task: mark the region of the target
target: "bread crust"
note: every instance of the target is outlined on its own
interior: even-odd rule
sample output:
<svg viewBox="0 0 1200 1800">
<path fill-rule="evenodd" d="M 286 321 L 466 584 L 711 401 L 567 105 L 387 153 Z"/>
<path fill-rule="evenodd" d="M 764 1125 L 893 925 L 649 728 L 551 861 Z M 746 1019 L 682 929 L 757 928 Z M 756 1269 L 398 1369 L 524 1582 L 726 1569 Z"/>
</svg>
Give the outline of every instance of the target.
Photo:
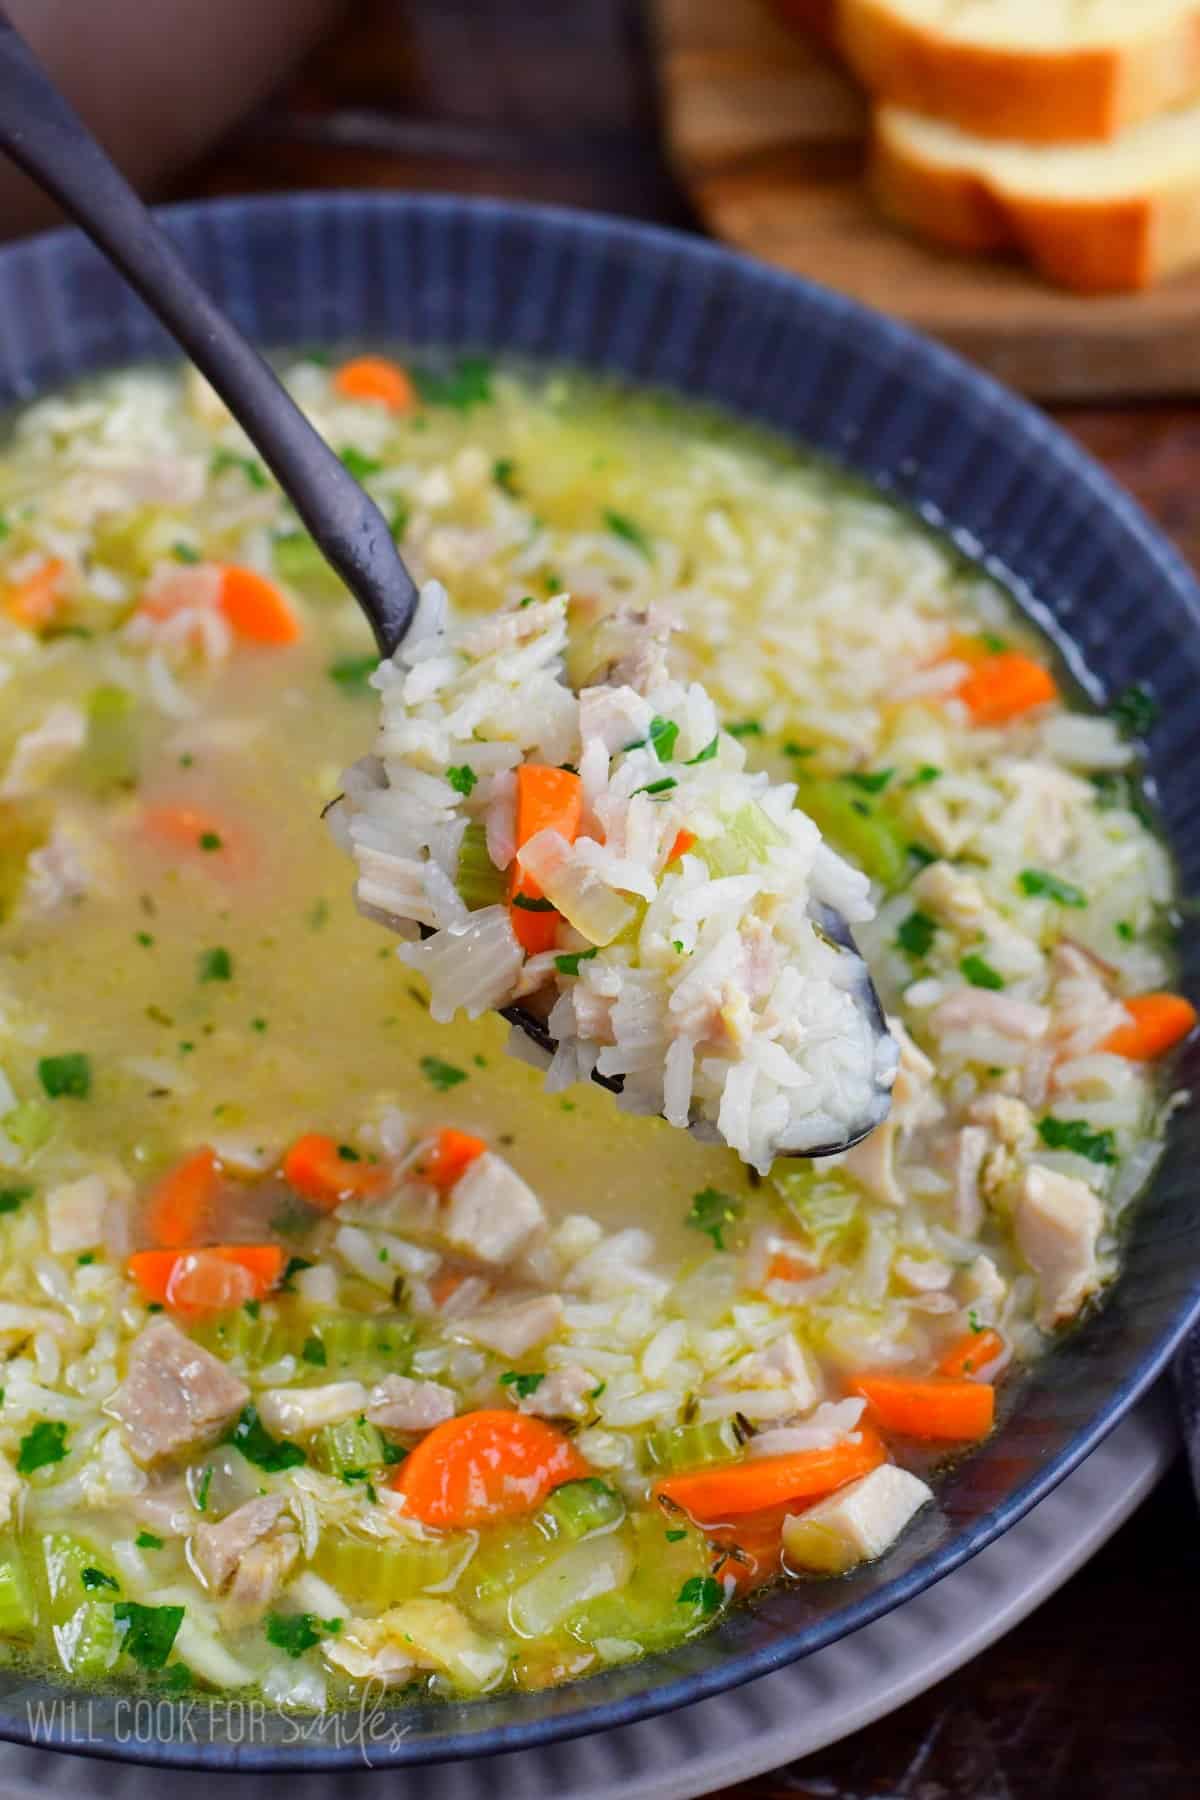
<svg viewBox="0 0 1200 1800">
<path fill-rule="evenodd" d="M 862 82 L 882 100 L 953 123 L 975 135 L 1041 144 L 1109 140 L 1127 128 L 1200 95 L 1200 0 L 1181 8 L 1178 18 L 1151 35 L 1132 32 L 1127 41 L 1063 52 L 975 44 L 917 25 L 897 11 L 894 0 L 834 0 L 833 35 L 843 55 Z M 791 0 L 791 4 L 807 11 L 813 0 Z M 1137 0 L 1131 0 L 1130 17 L 1136 26 Z"/>
<path fill-rule="evenodd" d="M 1080 294 L 1095 294 L 1136 291 L 1200 262 L 1200 147 L 1195 182 L 1137 194 L 1085 199 L 1022 192 L 971 167 L 957 167 L 923 158 L 883 107 L 874 117 L 868 179 L 877 202 L 890 219 L 960 252 L 1017 251 L 1051 282 Z"/>
</svg>

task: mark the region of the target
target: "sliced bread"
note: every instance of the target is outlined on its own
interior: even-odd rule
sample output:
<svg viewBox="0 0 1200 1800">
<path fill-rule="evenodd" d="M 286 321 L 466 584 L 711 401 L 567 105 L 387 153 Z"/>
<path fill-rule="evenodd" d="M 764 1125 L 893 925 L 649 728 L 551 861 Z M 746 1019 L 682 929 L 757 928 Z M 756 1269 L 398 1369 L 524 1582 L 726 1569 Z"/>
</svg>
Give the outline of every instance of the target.
<svg viewBox="0 0 1200 1800">
<path fill-rule="evenodd" d="M 890 104 L 875 109 L 870 182 L 883 210 L 895 220 L 939 242 L 967 251 L 1018 250 L 1054 283 L 1083 293 L 1137 290 L 1200 261 L 1200 103 L 1133 128 L 1112 143 L 1049 148 L 987 140 Z"/>
<path fill-rule="evenodd" d="M 833 37 L 854 71 L 877 98 L 956 124 L 970 133 L 1034 144 L 1112 139 L 1131 126 L 1200 97 L 1200 0 L 834 0 Z M 789 0 L 800 11 L 813 12 L 813 0 Z"/>
</svg>

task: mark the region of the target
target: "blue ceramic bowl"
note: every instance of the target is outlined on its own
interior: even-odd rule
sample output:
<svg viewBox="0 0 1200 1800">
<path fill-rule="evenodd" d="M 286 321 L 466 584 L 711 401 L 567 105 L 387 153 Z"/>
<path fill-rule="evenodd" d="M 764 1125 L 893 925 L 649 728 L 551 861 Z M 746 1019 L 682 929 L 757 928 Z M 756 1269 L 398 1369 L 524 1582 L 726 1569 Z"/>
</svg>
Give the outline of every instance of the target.
<svg viewBox="0 0 1200 1800">
<path fill-rule="evenodd" d="M 826 453 L 946 529 L 1033 605 L 1096 696 L 1145 681 L 1162 701 L 1149 759 L 1186 892 L 1200 888 L 1200 793 L 1192 774 L 1200 746 L 1200 592 L 1188 569 L 1127 496 L 1043 416 L 932 343 L 854 303 L 695 239 L 572 213 L 447 199 L 329 194 L 196 206 L 168 211 L 167 221 L 192 267 L 248 334 L 266 347 L 366 342 L 462 347 L 564 361 L 715 402 Z M 881 1563 L 836 1582 L 775 1591 L 687 1647 L 549 1693 L 399 1709 L 369 1722 L 374 1767 L 514 1749 L 622 1724 L 746 1681 L 820 1648 L 918 1593 L 1006 1529 L 1085 1457 L 1162 1369 L 1200 1307 L 1200 1221 L 1192 1172 L 1200 1161 L 1200 1111 L 1176 1114 L 1168 1154 L 1132 1226 L 1122 1273 L 1103 1308 L 1051 1352 L 1029 1378 L 1014 1417 L 940 1485 L 939 1502 Z M 0 251 L 0 401 L 20 401 L 86 372 L 171 353 L 171 346 L 119 279 L 75 233 L 59 233 Z M 242 1716 L 197 1711 L 195 1734 L 132 1732 L 128 1702 L 99 1697 L 88 1707 L 86 1739 L 93 1754 L 216 1768 L 305 1768 L 361 1764 L 355 1720 L 328 1720 L 306 1740 L 269 1711 L 250 1729 Z M 63 1691 L 8 1671 L 0 1675 L 0 1737 L 29 1742 L 35 1705 Z M 79 1748 L 79 1715 L 45 1712 L 36 1741 Z M 1187 991 L 1200 992 L 1197 935 L 1188 929 L 1183 947 Z"/>
</svg>

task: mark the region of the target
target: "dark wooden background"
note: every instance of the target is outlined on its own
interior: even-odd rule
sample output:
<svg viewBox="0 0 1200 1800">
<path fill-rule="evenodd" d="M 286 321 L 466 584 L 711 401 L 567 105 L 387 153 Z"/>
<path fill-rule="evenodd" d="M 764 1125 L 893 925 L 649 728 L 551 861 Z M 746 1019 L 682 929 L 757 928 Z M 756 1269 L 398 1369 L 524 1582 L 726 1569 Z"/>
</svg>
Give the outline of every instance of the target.
<svg viewBox="0 0 1200 1800">
<path fill-rule="evenodd" d="M 652 62 L 642 10 L 628 0 L 358 0 L 290 87 L 201 166 L 175 184 L 180 195 L 334 186 L 463 191 L 578 205 L 696 230 L 697 226 L 661 155 Z M 1105 1550 L 1037 1613 L 971 1665 L 889 1718 L 825 1752 L 733 1791 L 739 1800 L 787 1795 L 802 1800 L 1173 1800 L 1200 1795 L 1200 1680 L 1195 1617 L 1200 1581 L 1200 1519 L 1181 1465 Z M 1143 405 L 1073 407 L 1055 415 L 1134 492 L 1200 567 L 1200 409 L 1149 395 Z"/>
</svg>

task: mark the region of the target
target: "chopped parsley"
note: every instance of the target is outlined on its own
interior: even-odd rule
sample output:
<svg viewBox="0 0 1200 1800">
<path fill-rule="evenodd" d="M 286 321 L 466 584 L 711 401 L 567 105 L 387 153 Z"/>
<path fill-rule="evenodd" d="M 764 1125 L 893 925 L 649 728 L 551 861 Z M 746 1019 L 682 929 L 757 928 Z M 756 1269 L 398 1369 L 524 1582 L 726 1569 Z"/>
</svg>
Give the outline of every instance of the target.
<svg viewBox="0 0 1200 1800">
<path fill-rule="evenodd" d="M 967 1315 L 969 1328 L 973 1334 L 980 1334 L 985 1328 L 975 1308 L 970 1308 Z"/>
<path fill-rule="evenodd" d="M 701 1613 L 706 1614 L 716 1611 L 722 1603 L 725 1594 L 721 1584 L 714 1576 L 693 1576 L 684 1582 L 677 1597 L 677 1604 L 696 1606 Z"/>
<path fill-rule="evenodd" d="M 347 1144 L 339 1144 L 336 1148 L 336 1152 L 339 1159 L 347 1162 L 356 1163 L 361 1162 L 362 1158 L 359 1152 Z"/>
<path fill-rule="evenodd" d="M 225 947 L 215 947 L 198 953 L 197 962 L 197 978 L 200 982 L 227 981 L 232 980 L 233 964 L 230 952 Z"/>
<path fill-rule="evenodd" d="M 466 356 L 459 359 L 451 372 L 445 374 L 416 369 L 411 372 L 422 400 L 427 404 L 444 405 L 465 412 L 477 405 L 490 403 L 492 399 L 491 379 L 492 371 L 490 362 L 486 358 Z"/>
<path fill-rule="evenodd" d="M 87 1053 L 73 1052 L 40 1059 L 37 1066 L 39 1078 L 46 1095 L 52 1098 L 63 1097 L 87 1098 L 91 1089 L 91 1065 Z"/>
<path fill-rule="evenodd" d="M 1131 685 L 1113 702 L 1109 710 L 1110 716 L 1125 738 L 1145 738 L 1158 718 L 1160 709 L 1158 700 L 1146 684 L 1138 682 Z"/>
<path fill-rule="evenodd" d="M 153 935 L 145 931 L 139 930 L 135 935 L 135 941 L 143 947 L 152 947 L 155 941 Z"/>
<path fill-rule="evenodd" d="M 694 1195 L 685 1222 L 689 1226 L 708 1235 L 719 1252 L 725 1249 L 724 1230 L 743 1212 L 743 1202 L 708 1186 Z"/>
<path fill-rule="evenodd" d="M 447 778 L 451 786 L 456 792 L 465 797 L 469 796 L 477 784 L 478 778 L 474 770 L 466 764 L 447 767 L 446 773 Z"/>
<path fill-rule="evenodd" d="M 693 757 L 687 760 L 686 766 L 694 766 L 712 759 L 717 755 L 719 740 L 719 733 Z"/>
<path fill-rule="evenodd" d="M 355 480 L 361 481 L 381 471 L 383 465 L 381 461 L 352 446 L 346 446 L 340 453 L 340 460 Z"/>
<path fill-rule="evenodd" d="M 465 1071 L 434 1056 L 428 1055 L 420 1059 L 419 1066 L 422 1073 L 435 1089 L 440 1092 L 447 1092 L 469 1078 Z"/>
<path fill-rule="evenodd" d="M 217 832 L 205 831 L 198 836 L 197 843 L 201 851 L 210 852 L 220 851 L 223 847 L 223 841 Z"/>
<path fill-rule="evenodd" d="M 81 1572 L 80 1578 L 84 1588 L 90 1591 L 101 1589 L 106 1589 L 116 1592 L 120 1592 L 120 1585 L 116 1579 L 105 1571 L 95 1566 L 87 1566 Z"/>
<path fill-rule="evenodd" d="M 266 489 L 269 484 L 267 473 L 261 463 L 255 458 L 237 453 L 225 448 L 219 448 L 214 451 L 210 461 L 210 473 L 217 475 L 229 470 L 238 470 L 250 485 L 258 489 Z"/>
<path fill-rule="evenodd" d="M 554 903 L 544 896 L 533 896 L 519 892 L 512 895 L 510 904 L 520 910 L 539 913 L 551 913 L 555 911 Z"/>
<path fill-rule="evenodd" d="M 389 530 L 394 540 L 402 540 L 406 533 L 411 517 L 411 509 L 407 502 L 401 500 L 396 504 L 389 522 Z"/>
<path fill-rule="evenodd" d="M 223 1441 L 236 1447 L 248 1461 L 266 1472 L 273 1473 L 299 1466 L 305 1462 L 305 1452 L 298 1445 L 287 1440 L 275 1440 L 263 1427 L 253 1404 L 248 1404 L 242 1411 Z"/>
<path fill-rule="evenodd" d="M 962 973 L 973 986 L 998 992 L 1006 986 L 1004 978 L 979 954 L 970 954 L 962 958 L 959 966 Z"/>
<path fill-rule="evenodd" d="M 16 1466 L 18 1474 L 27 1475 L 41 1468 L 55 1464 L 67 1457 L 68 1426 L 62 1421 L 39 1420 L 20 1441 Z"/>
<path fill-rule="evenodd" d="M 1087 897 L 1080 888 L 1057 877 L 1046 871 L 1034 868 L 1026 868 L 1021 871 L 1018 878 L 1018 885 L 1024 894 L 1031 897 L 1044 897 L 1066 907 L 1082 908 L 1087 906 Z"/>
<path fill-rule="evenodd" d="M 1065 1120 L 1047 1115 L 1038 1122 L 1038 1134 L 1044 1144 L 1052 1150 L 1064 1150 L 1101 1165 L 1114 1165 L 1117 1161 L 1114 1133 L 1110 1129 L 1094 1130 L 1084 1120 Z"/>
<path fill-rule="evenodd" d="M 926 764 L 920 767 L 913 775 L 906 779 L 903 785 L 906 789 L 910 789 L 928 784 L 939 779 L 943 772 L 938 766 Z"/>
<path fill-rule="evenodd" d="M 247 1316 L 257 1320 L 261 1314 L 261 1301 L 257 1299 L 251 1299 L 243 1302 L 243 1310 Z"/>
<path fill-rule="evenodd" d="M 328 1362 L 327 1349 L 320 1337 L 314 1334 L 306 1339 L 301 1350 L 301 1359 L 310 1366 L 319 1367 L 326 1367 Z"/>
<path fill-rule="evenodd" d="M 892 767 L 877 771 L 854 771 L 846 773 L 842 779 L 868 793 L 873 794 L 881 793 L 893 779 L 895 771 Z"/>
<path fill-rule="evenodd" d="M 378 658 L 371 654 L 341 657 L 327 665 L 327 673 L 330 679 L 345 692 L 353 694 L 362 693 L 367 690 L 369 678 L 378 665 Z"/>
<path fill-rule="evenodd" d="M 748 737 L 759 737 L 763 735 L 763 726 L 759 721 L 751 719 L 728 723 L 725 727 L 727 734 L 736 739 L 740 739 Z"/>
<path fill-rule="evenodd" d="M 611 509 L 605 509 L 603 516 L 606 527 L 613 534 L 628 543 L 649 561 L 654 561 L 654 550 L 651 540 L 641 527 L 626 515 Z"/>
<path fill-rule="evenodd" d="M 251 1029 L 260 1034 L 264 1032 L 268 1029 L 268 1022 L 265 1018 L 259 1017 L 255 1017 L 250 1021 Z"/>
<path fill-rule="evenodd" d="M 206 1512 L 213 1473 L 213 1465 L 208 1465 L 203 1469 L 194 1491 L 194 1504 L 199 1512 Z"/>
<path fill-rule="evenodd" d="M 34 1191 L 32 1187 L 23 1186 L 0 1188 L 0 1214 L 10 1213 L 18 1210 L 24 1200 L 32 1197 Z"/>
<path fill-rule="evenodd" d="M 157 1670 L 165 1665 L 185 1614 L 183 1605 L 146 1606 L 136 1602 L 122 1601 L 114 1605 L 114 1617 L 126 1627 L 121 1649 L 146 1670 Z"/>
<path fill-rule="evenodd" d="M 515 497 L 517 492 L 515 484 L 515 462 L 510 458 L 499 458 L 494 461 L 492 468 L 493 481 L 508 494 Z"/>
<path fill-rule="evenodd" d="M 1131 922 L 1127 920 L 1118 920 L 1114 927 L 1116 935 L 1125 943 L 1134 942 L 1136 936 L 1135 929 Z"/>
<path fill-rule="evenodd" d="M 787 740 L 783 746 L 784 753 L 790 757 L 797 758 L 808 758 L 816 753 L 816 747 L 803 745 L 793 740 Z"/>
<path fill-rule="evenodd" d="M 911 913 L 899 926 L 896 941 L 900 948 L 915 959 L 922 959 L 928 954 L 933 944 L 938 928 L 935 920 L 925 913 L 918 910 Z"/>
<path fill-rule="evenodd" d="M 598 950 L 594 947 L 585 951 L 565 953 L 555 956 L 555 966 L 558 972 L 570 976 L 578 975 L 581 962 L 595 958 Z"/>
<path fill-rule="evenodd" d="M 634 790 L 634 795 L 644 793 L 653 797 L 670 791 L 676 788 L 678 783 L 675 777 L 664 777 Z"/>
<path fill-rule="evenodd" d="M 145 1549 L 162 1549 L 165 1545 L 165 1540 L 150 1531 L 143 1529 L 138 1532 L 135 1541 L 137 1547 Z"/>
<path fill-rule="evenodd" d="M 975 634 L 978 643 L 991 654 L 997 655 L 1005 652 L 1008 647 L 1008 641 L 1002 636 L 994 632 L 985 630 Z"/>
<path fill-rule="evenodd" d="M 195 547 L 183 541 L 176 541 L 172 546 L 171 554 L 176 561 L 185 564 L 198 564 L 201 560 L 200 552 Z"/>
<path fill-rule="evenodd" d="M 649 741 L 659 761 L 664 763 L 671 762 L 680 727 L 674 722 L 656 715 L 652 720 L 649 729 Z"/>
<path fill-rule="evenodd" d="M 90 1251 L 79 1254 L 76 1258 L 77 1266 L 88 1266 L 94 1263 L 95 1259 L 95 1253 Z"/>
<path fill-rule="evenodd" d="M 681 1528 L 666 1529 L 665 1536 L 666 1541 L 672 1543 L 684 1540 L 687 1536 L 686 1530 Z"/>
<path fill-rule="evenodd" d="M 296 1614 L 270 1613 L 266 1619 L 265 1632 L 268 1641 L 291 1657 L 297 1658 L 319 1643 L 323 1633 L 340 1628 L 341 1620 L 320 1621 L 311 1613 L 303 1612 Z"/>
<path fill-rule="evenodd" d="M 528 1397 L 536 1392 L 546 1378 L 543 1372 L 525 1373 L 509 1370 L 500 1376 L 500 1385 L 512 1388 L 519 1399 Z"/>
</svg>

